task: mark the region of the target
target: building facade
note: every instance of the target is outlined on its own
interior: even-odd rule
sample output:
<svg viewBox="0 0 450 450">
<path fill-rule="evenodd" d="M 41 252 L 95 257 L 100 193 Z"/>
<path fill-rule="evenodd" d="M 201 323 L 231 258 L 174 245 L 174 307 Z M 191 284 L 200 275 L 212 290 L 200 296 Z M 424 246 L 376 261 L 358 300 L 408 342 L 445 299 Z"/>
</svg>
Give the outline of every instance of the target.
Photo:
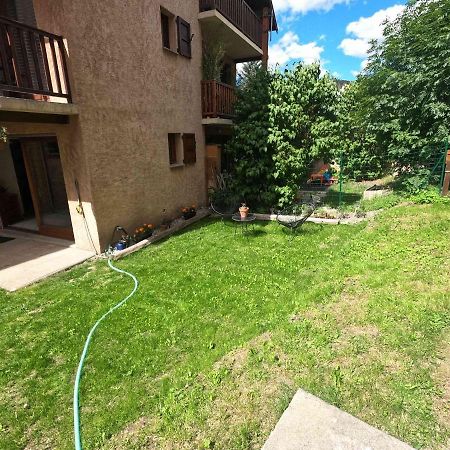
<svg viewBox="0 0 450 450">
<path fill-rule="evenodd" d="M 8 141 L 0 144 L 0 225 L 74 240 L 78 248 L 105 250 L 116 224 L 130 230 L 143 223 L 158 223 L 162 220 L 178 216 L 181 207 L 207 204 L 208 179 L 220 159 L 220 145 L 232 127 L 236 63 L 251 60 L 267 60 L 268 33 L 276 27 L 271 0 L 161 0 L 92 2 L 88 0 L 2 0 L 0 8 L 0 127 L 6 127 Z M 220 79 L 204 80 L 201 60 L 206 46 L 213 41 L 222 42 L 225 54 Z"/>
</svg>

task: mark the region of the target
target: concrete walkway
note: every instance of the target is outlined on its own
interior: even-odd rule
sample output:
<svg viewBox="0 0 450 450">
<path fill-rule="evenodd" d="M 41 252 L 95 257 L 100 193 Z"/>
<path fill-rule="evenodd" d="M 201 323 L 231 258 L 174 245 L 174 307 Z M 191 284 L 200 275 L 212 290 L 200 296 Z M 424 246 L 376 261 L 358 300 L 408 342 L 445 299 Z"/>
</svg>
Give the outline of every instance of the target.
<svg viewBox="0 0 450 450">
<path fill-rule="evenodd" d="M 69 241 L 41 236 L 36 234 L 27 233 L 9 230 L 0 230 L 0 236 L 10 237 L 15 239 L 0 244 L 0 288 L 12 292 L 46 278 L 51 275 L 63 271 L 92 257 L 96 253 L 75 248 L 74 243 Z"/>
<path fill-rule="evenodd" d="M 262 450 L 413 450 L 413 448 L 335 407 L 328 404 L 316 397 L 302 390 L 299 390 L 286 410 L 265 444 Z"/>
</svg>

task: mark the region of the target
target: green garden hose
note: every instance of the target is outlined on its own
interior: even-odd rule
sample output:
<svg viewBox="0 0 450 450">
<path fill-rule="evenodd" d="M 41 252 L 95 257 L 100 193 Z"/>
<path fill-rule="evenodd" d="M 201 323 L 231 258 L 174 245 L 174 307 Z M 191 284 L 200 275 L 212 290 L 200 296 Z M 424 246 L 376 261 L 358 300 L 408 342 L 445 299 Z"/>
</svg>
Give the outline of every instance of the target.
<svg viewBox="0 0 450 450">
<path fill-rule="evenodd" d="M 76 375 L 74 387 L 73 408 L 74 431 L 75 447 L 76 450 L 82 450 L 82 445 L 80 425 L 79 394 L 79 388 L 83 367 L 94 332 L 103 320 L 107 318 L 110 314 L 123 305 L 136 293 L 138 286 L 138 280 L 134 275 L 123 270 L 117 268 L 112 264 L 111 259 L 108 259 L 108 264 L 111 269 L 119 273 L 124 274 L 132 278 L 134 282 L 134 287 L 131 293 L 125 298 L 118 303 L 102 316 L 94 325 L 91 329 L 87 337 L 79 363 Z"/>
</svg>

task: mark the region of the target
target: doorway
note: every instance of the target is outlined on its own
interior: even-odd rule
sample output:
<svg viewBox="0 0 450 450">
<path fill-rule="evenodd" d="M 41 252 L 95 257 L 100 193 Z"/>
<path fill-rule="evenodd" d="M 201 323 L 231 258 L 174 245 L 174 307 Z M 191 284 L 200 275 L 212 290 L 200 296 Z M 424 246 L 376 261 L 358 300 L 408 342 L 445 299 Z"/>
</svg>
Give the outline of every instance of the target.
<svg viewBox="0 0 450 450">
<path fill-rule="evenodd" d="M 10 143 L 11 156 L 13 162 L 20 200 L 21 213 L 21 219 L 9 224 L 11 228 L 34 232 L 45 235 L 69 240 L 73 240 L 73 231 L 70 216 L 58 144 L 55 137 L 30 138 L 12 139 Z"/>
</svg>

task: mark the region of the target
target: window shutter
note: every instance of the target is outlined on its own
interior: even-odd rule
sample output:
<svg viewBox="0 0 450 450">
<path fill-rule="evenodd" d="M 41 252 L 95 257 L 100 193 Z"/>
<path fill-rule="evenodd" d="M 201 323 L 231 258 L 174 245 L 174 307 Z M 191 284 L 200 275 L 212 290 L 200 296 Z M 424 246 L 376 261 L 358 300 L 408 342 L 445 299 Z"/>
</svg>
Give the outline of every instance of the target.
<svg viewBox="0 0 450 450">
<path fill-rule="evenodd" d="M 183 56 L 191 58 L 191 29 L 190 24 L 178 16 L 176 20 L 177 24 L 178 44 L 178 53 Z"/>
<path fill-rule="evenodd" d="M 184 160 L 184 164 L 192 164 L 196 163 L 196 143 L 195 134 L 183 134 L 183 138 Z"/>
</svg>

